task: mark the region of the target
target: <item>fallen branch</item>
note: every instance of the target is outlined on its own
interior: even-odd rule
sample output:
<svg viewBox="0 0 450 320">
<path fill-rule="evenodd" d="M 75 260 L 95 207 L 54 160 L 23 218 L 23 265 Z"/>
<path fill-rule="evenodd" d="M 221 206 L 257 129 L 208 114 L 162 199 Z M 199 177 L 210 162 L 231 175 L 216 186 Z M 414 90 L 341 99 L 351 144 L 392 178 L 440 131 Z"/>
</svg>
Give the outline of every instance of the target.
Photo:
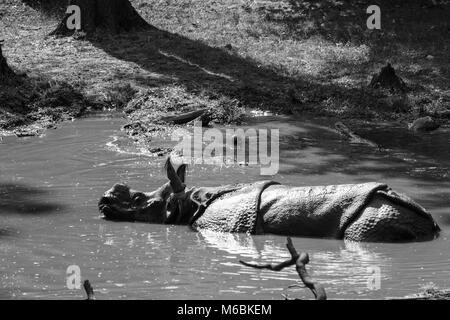
<svg viewBox="0 0 450 320">
<path fill-rule="evenodd" d="M 317 283 L 316 284 L 306 270 L 306 266 L 309 262 L 309 255 L 305 253 L 298 254 L 296 250 L 293 245 L 292 241 L 290 237 L 288 237 L 286 246 L 291 255 L 291 259 L 285 261 L 275 265 L 269 264 L 264 264 L 262 265 L 245 262 L 241 260 L 239 262 L 244 265 L 250 267 L 258 269 L 268 269 L 274 271 L 280 271 L 285 268 L 291 266 L 296 265 L 296 270 L 300 278 L 307 288 L 311 290 L 317 300 L 325 300 L 327 299 L 325 290 L 323 286 Z"/>
<path fill-rule="evenodd" d="M 176 124 L 184 124 L 189 122 L 201 116 L 205 113 L 207 109 L 200 109 L 202 110 L 198 110 L 181 114 L 172 116 L 161 117 L 160 120 L 167 122 L 170 122 Z"/>
</svg>

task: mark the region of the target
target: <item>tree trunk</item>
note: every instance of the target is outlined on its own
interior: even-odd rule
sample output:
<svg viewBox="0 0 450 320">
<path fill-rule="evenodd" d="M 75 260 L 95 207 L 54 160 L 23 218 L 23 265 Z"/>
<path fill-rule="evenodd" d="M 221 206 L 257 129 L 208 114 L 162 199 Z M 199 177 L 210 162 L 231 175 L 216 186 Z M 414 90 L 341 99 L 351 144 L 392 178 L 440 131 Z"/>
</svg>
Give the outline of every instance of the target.
<svg viewBox="0 0 450 320">
<path fill-rule="evenodd" d="M 3 55 L 2 53 L 1 44 L 2 46 L 2 41 L 0 41 L 0 78 L 2 78 L 10 76 L 14 74 L 13 72 L 7 64 L 6 60 Z"/>
<path fill-rule="evenodd" d="M 128 0 L 69 0 L 67 5 L 76 5 L 80 7 L 81 15 L 81 30 L 87 34 L 94 33 L 98 28 L 111 33 L 118 33 L 124 31 L 129 31 L 137 29 L 143 29 L 149 27 L 147 23 L 136 11 Z M 76 30 L 72 30 L 67 27 L 67 21 L 71 14 L 66 14 L 61 22 L 51 35 L 62 35 L 64 36 L 73 34 Z"/>
</svg>

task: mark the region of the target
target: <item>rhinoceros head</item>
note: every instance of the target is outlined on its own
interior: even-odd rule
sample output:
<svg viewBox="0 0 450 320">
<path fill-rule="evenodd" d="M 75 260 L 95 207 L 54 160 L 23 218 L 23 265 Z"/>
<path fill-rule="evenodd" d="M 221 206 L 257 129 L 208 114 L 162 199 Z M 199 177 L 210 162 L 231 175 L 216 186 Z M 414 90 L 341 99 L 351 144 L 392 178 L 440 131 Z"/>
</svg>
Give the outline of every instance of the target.
<svg viewBox="0 0 450 320">
<path fill-rule="evenodd" d="M 186 210 L 191 204 L 189 194 L 185 189 L 186 164 L 181 164 L 176 171 L 168 157 L 165 167 L 167 176 L 169 181 L 156 190 L 146 193 L 130 189 L 126 184 L 116 184 L 103 195 L 98 204 L 100 212 L 108 219 L 123 221 L 143 221 L 153 223 L 183 223 L 189 218 L 180 216 L 182 212 L 189 212 L 192 210 Z"/>
</svg>

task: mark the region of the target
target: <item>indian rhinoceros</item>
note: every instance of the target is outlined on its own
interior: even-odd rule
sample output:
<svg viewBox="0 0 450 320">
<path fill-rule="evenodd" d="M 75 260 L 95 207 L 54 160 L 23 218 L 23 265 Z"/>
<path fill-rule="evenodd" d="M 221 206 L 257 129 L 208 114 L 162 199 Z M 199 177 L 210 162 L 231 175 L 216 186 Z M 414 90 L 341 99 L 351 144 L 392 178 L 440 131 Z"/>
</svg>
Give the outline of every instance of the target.
<svg viewBox="0 0 450 320">
<path fill-rule="evenodd" d="M 440 230 L 433 218 L 425 209 L 406 196 L 393 191 L 386 184 L 372 183 L 303 187 L 294 187 L 282 185 L 273 181 L 264 181 L 215 187 L 185 188 L 186 165 L 181 165 L 176 172 L 169 158 L 166 163 L 167 176 L 169 181 L 153 192 L 145 193 L 133 190 L 124 184 L 116 184 L 101 197 L 98 208 L 105 218 L 113 220 L 188 225 L 195 229 L 207 229 L 225 232 L 244 232 L 252 234 L 270 233 L 274 234 L 341 239 L 347 239 L 356 241 L 389 242 L 431 240 L 438 236 Z"/>
</svg>

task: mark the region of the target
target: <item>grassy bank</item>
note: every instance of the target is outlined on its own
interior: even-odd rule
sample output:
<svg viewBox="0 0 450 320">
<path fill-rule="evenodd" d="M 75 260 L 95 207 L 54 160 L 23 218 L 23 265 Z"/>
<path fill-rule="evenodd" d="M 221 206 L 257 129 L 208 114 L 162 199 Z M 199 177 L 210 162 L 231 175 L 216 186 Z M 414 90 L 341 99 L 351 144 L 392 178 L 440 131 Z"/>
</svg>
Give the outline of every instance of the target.
<svg viewBox="0 0 450 320">
<path fill-rule="evenodd" d="M 0 37 L 5 40 L 3 51 L 13 69 L 28 74 L 30 79 L 45 79 L 50 86 L 55 82 L 60 87 L 69 87 L 83 98 L 74 103 L 66 101 L 58 107 L 85 110 L 86 106 L 126 109 L 131 119 L 150 127 L 156 113 L 166 114 L 206 107 L 210 108 L 219 122 L 237 122 L 248 109 L 259 109 L 282 113 L 307 113 L 344 119 L 409 121 L 420 116 L 430 115 L 447 121 L 450 99 L 449 22 L 450 2 L 440 0 L 436 6 L 430 1 L 376 1 L 382 12 L 382 30 L 367 30 L 366 25 L 368 1 L 242 1 L 238 0 L 206 1 L 195 0 L 131 1 L 139 12 L 154 28 L 148 31 L 112 36 L 99 34 L 87 39 L 60 38 L 46 37 L 57 24 L 60 12 L 44 7 L 24 5 L 20 0 L 4 0 L 0 6 Z M 407 93 L 396 93 L 367 87 L 371 78 L 388 60 L 408 86 Z M 18 109 L 5 106 L 4 99 L 0 108 L 3 127 L 13 125 L 11 121 Z M 34 99 L 26 102 L 31 113 L 47 108 L 44 102 L 36 109 Z"/>
<path fill-rule="evenodd" d="M 64 82 L 46 79 L 41 77 L 16 76 L 0 82 L 0 129 L 13 130 L 16 135 L 21 136 L 37 135 L 45 129 L 54 128 L 56 123 L 77 117 L 83 114 L 89 104 L 79 92 L 72 86 Z"/>
</svg>

